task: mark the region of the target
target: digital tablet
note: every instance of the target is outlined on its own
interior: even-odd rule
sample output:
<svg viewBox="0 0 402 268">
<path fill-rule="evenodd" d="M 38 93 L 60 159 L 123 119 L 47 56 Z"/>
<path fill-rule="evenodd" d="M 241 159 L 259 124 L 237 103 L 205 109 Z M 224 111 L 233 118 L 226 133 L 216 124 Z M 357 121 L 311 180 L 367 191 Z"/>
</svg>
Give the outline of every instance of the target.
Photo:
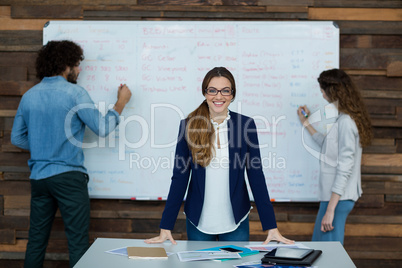
<svg viewBox="0 0 402 268">
<path fill-rule="evenodd" d="M 220 251 L 235 253 L 243 253 L 243 252 L 242 250 L 231 247 L 224 247 L 219 249 L 222 250 Z"/>
<path fill-rule="evenodd" d="M 310 254 L 315 250 L 311 249 L 297 248 L 292 248 L 281 247 L 274 249 L 265 255 L 265 256 L 270 258 L 273 259 L 286 259 L 297 260 L 301 260 Z"/>
</svg>

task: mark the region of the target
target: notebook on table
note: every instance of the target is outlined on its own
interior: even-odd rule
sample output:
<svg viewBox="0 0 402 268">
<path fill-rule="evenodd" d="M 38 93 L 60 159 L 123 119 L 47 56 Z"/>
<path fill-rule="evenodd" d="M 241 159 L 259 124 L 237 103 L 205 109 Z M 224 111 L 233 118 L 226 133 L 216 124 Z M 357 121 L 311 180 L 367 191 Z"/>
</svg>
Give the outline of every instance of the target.
<svg viewBox="0 0 402 268">
<path fill-rule="evenodd" d="M 168 259 L 168 257 L 164 248 L 160 247 L 127 247 L 127 251 L 129 259 Z"/>
</svg>

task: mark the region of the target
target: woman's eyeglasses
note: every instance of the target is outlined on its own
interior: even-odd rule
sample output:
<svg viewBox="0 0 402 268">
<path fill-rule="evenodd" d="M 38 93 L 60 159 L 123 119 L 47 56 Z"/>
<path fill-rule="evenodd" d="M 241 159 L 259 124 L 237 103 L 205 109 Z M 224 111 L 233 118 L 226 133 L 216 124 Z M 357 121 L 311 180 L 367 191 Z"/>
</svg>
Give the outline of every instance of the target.
<svg viewBox="0 0 402 268">
<path fill-rule="evenodd" d="M 233 91 L 233 89 L 226 87 L 220 90 L 219 90 L 215 88 L 211 87 L 206 89 L 205 88 L 205 93 L 209 95 L 215 96 L 220 92 L 222 96 L 228 96 L 232 95 Z"/>
</svg>

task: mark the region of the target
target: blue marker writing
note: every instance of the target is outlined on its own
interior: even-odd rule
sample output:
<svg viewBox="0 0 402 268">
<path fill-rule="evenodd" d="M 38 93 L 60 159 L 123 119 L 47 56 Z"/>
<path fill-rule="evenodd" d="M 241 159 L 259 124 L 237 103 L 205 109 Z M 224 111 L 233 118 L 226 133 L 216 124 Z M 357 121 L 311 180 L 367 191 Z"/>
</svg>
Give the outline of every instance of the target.
<svg viewBox="0 0 402 268">
<path fill-rule="evenodd" d="M 301 109 L 301 112 L 307 119 L 308 115 L 304 110 L 305 109 Z"/>
</svg>

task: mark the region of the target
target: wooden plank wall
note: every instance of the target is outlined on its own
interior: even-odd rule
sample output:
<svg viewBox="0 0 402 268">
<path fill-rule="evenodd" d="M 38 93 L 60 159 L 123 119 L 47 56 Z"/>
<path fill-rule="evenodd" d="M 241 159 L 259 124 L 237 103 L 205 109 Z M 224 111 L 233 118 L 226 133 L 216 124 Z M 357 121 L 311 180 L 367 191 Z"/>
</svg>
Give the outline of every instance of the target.
<svg viewBox="0 0 402 268">
<path fill-rule="evenodd" d="M 402 1 L 398 0 L 202 0 L 51 0 L 0 0 L 0 267 L 21 267 L 27 242 L 29 222 L 30 197 L 29 170 L 26 165 L 30 154 L 11 145 L 10 134 L 15 113 L 22 94 L 36 83 L 34 63 L 36 51 L 41 47 L 43 24 L 49 20 L 250 20 L 268 21 L 277 20 L 333 20 L 337 22 L 341 31 L 340 67 L 347 71 L 361 89 L 373 121 L 374 141 L 372 145 L 364 149 L 362 165 L 364 196 L 359 200 L 347 221 L 345 243 L 345 248 L 358 267 L 402 267 L 402 60 Z M 156 235 L 164 203 L 121 200 L 92 200 L 90 237 L 146 238 Z M 298 240 L 309 240 L 312 234 L 314 218 L 318 207 L 317 203 L 274 203 L 280 230 L 287 237 Z M 55 221 L 47 252 L 45 267 L 68 267 L 67 244 L 59 214 Z M 265 235 L 261 230 L 257 213 L 251 212 L 251 240 L 264 240 Z M 174 232 L 175 239 L 186 239 L 184 217 L 180 216 Z"/>
</svg>

